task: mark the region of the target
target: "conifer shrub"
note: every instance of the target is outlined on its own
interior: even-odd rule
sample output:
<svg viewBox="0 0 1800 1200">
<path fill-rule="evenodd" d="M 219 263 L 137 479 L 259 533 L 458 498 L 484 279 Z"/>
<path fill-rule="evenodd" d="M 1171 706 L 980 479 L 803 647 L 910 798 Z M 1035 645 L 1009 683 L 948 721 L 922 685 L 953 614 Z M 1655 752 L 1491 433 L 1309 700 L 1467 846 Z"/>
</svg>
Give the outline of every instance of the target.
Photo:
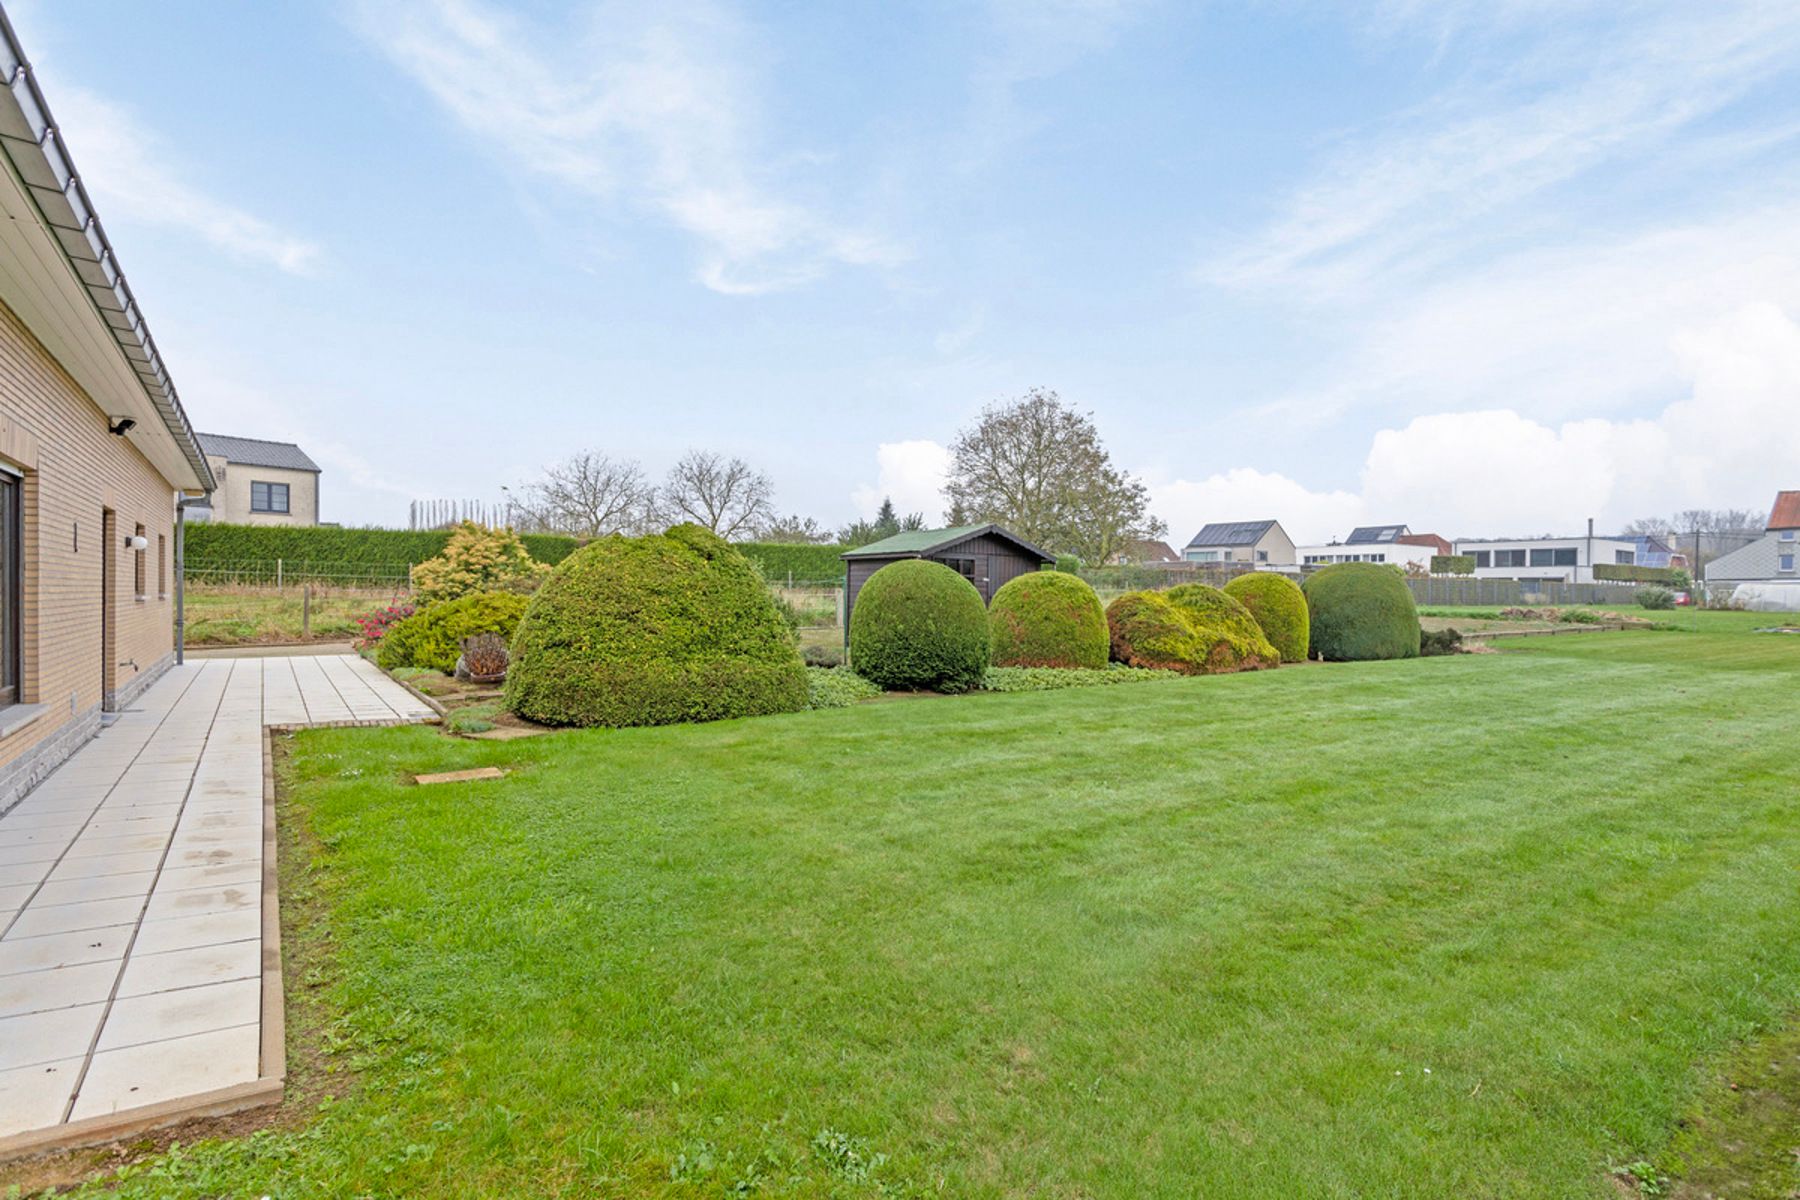
<svg viewBox="0 0 1800 1200">
<path fill-rule="evenodd" d="M 1162 591 L 1138 591 L 1119 596 L 1107 609 L 1112 659 L 1131 666 L 1176 671 L 1188 674 L 1213 674 L 1276 667 L 1281 659 L 1245 606 L 1216 588 L 1201 584 L 1186 584 Z"/>
<path fill-rule="evenodd" d="M 1000 586 L 989 607 L 990 661 L 996 667 L 1102 668 L 1108 661 L 1109 637 L 1104 608 L 1093 588 L 1080 578 L 1057 570 L 1025 573 Z"/>
<path fill-rule="evenodd" d="M 414 567 L 412 579 L 415 603 L 421 608 L 480 592 L 503 591 L 526 593 L 534 589 L 552 568 L 533 559 L 520 537 L 511 528 L 493 529 L 474 522 L 462 522 L 451 532 L 442 552 Z"/>
<path fill-rule="evenodd" d="M 850 620 L 850 664 L 854 671 L 885 689 L 961 692 L 979 688 L 990 654 L 987 613 L 979 591 L 966 579 L 943 564 L 909 558 L 880 567 L 859 590 Z"/>
<path fill-rule="evenodd" d="M 507 592 L 485 592 L 468 595 L 420 610 L 389 627 L 376 645 L 376 662 L 384 671 L 413 666 L 449 673 L 454 670 L 462 639 L 478 634 L 494 634 L 510 641 L 529 602 L 529 597 Z"/>
<path fill-rule="evenodd" d="M 1372 563 L 1342 563 L 1325 567 L 1308 577 L 1303 586 L 1308 605 L 1311 628 L 1310 645 L 1313 656 L 1329 661 L 1361 661 L 1419 657 L 1422 634 L 1413 596 L 1400 573 L 1390 566 Z"/>
<path fill-rule="evenodd" d="M 1223 591 L 1246 607 L 1285 663 L 1306 661 L 1310 643 L 1310 617 L 1305 596 L 1299 585 L 1282 575 L 1266 571 L 1255 571 L 1237 577 L 1227 583 Z"/>
<path fill-rule="evenodd" d="M 626 727 L 691 722 L 801 710 L 809 700 L 806 668 L 757 566 L 710 531 L 685 523 L 656 536 L 601 538 L 578 551 L 552 572 L 533 596 L 515 635 L 504 697 L 509 709 L 530 720 L 551 725 Z"/>
</svg>

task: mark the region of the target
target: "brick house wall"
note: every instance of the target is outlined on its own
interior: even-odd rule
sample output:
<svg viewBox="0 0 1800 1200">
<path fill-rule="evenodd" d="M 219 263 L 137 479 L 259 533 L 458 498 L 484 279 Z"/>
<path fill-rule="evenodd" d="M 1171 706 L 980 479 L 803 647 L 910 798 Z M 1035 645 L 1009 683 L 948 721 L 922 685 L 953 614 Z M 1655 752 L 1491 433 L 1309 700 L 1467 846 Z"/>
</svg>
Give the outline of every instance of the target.
<svg viewBox="0 0 1800 1200">
<path fill-rule="evenodd" d="M 20 705 L 0 709 L 0 813 L 99 728 L 102 710 L 123 707 L 171 664 L 173 657 L 174 523 L 176 488 L 125 438 L 109 434 L 106 417 L 9 308 L 0 303 L 0 461 L 22 473 L 22 592 Z M 141 553 L 126 548 L 124 539 L 141 528 L 149 547 Z M 103 623 L 103 577 L 112 577 L 110 620 Z"/>
</svg>

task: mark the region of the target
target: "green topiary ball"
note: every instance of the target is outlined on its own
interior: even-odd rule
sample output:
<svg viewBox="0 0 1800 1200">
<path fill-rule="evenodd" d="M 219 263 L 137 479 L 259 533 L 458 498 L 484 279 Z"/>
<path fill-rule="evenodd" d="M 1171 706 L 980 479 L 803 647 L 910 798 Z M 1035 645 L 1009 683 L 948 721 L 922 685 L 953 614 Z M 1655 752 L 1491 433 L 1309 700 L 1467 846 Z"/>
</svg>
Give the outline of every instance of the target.
<svg viewBox="0 0 1800 1200">
<path fill-rule="evenodd" d="M 1113 659 L 1133 666 L 1174 670 L 1189 674 L 1216 674 L 1278 666 L 1281 657 L 1245 607 L 1216 588 L 1200 584 L 1187 584 L 1163 591 L 1139 591 L 1120 596 L 1106 609 Z"/>
<path fill-rule="evenodd" d="M 1390 566 L 1372 563 L 1343 563 L 1325 567 L 1308 577 L 1303 586 L 1311 622 L 1310 653 L 1327 661 L 1356 661 L 1419 657 L 1421 632 L 1413 596 L 1400 573 Z"/>
<path fill-rule="evenodd" d="M 1237 577 L 1227 583 L 1224 592 L 1247 608 L 1284 662 L 1300 662 L 1307 660 L 1310 644 L 1310 617 L 1305 595 L 1300 586 L 1282 575 L 1267 571 L 1255 571 Z"/>
<path fill-rule="evenodd" d="M 434 669 L 448 673 L 454 670 L 462 639 L 480 633 L 494 633 L 510 640 L 530 601 L 528 596 L 502 592 L 479 592 L 418 611 L 388 629 L 376 646 L 377 665 L 386 670 L 409 666 Z"/>
<path fill-rule="evenodd" d="M 643 726 L 708 720 L 800 710 L 807 703 L 808 685 L 799 653 L 758 569 L 714 533 L 693 525 L 677 525 L 660 536 L 603 538 L 574 553 L 555 569 L 533 597 L 515 635 L 504 698 L 509 708 L 530 720 L 555 725 Z"/>
<path fill-rule="evenodd" d="M 989 660 L 988 617 L 980 594 L 968 580 L 942 564 L 916 559 L 891 563 L 878 569 L 859 590 L 849 624 L 851 669 L 884 688 L 962 692 L 978 687 Z"/>
<path fill-rule="evenodd" d="M 1076 576 L 1056 571 L 1039 571 L 1017 576 L 997 590 L 988 611 L 991 665 L 1009 667 L 1101 668 L 1108 661 L 1109 637 L 1104 608 L 1092 587 Z"/>
</svg>

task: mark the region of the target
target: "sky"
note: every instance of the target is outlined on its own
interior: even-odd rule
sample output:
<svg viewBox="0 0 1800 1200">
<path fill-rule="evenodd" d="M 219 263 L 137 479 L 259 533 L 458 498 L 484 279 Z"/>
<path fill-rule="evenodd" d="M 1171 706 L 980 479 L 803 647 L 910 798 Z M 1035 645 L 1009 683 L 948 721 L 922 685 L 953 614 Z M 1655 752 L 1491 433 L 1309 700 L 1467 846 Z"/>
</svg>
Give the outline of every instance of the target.
<svg viewBox="0 0 1800 1200">
<path fill-rule="evenodd" d="M 298 441 L 321 465 L 324 520 L 403 526 L 412 499 L 496 500 L 574 450 L 634 459 L 656 477 L 689 447 L 738 454 L 773 477 L 778 507 L 834 526 L 873 513 L 884 494 L 935 521 L 948 444 L 989 405 L 1044 386 L 1093 416 L 1117 463 L 1143 478 L 1178 547 L 1206 521 L 1278 518 L 1298 541 L 1325 541 L 1367 521 L 1467 537 L 1568 533 L 1692 507 L 1766 508 L 1776 489 L 1800 487 L 1800 6 L 1788 0 L 1373 0 L 1369 3 L 980 0 L 872 4 L 359 0 L 223 5 L 208 0 L 8 0 L 9 11 L 190 415 L 201 431 Z"/>
</svg>

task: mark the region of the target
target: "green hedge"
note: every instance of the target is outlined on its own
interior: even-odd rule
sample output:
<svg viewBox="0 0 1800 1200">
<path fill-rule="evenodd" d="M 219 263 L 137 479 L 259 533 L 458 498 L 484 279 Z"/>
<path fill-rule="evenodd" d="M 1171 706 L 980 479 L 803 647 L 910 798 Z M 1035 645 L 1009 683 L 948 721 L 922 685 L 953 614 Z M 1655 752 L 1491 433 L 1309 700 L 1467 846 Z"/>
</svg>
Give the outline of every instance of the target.
<svg viewBox="0 0 1800 1200">
<path fill-rule="evenodd" d="M 980 594 L 971 583 L 949 567 L 919 558 L 890 563 L 874 572 L 858 592 L 849 627 L 850 663 L 857 673 L 886 689 L 961 692 L 979 688 L 990 654 L 987 614 Z"/>
<path fill-rule="evenodd" d="M 1310 643 L 1310 618 L 1305 596 L 1298 585 L 1284 576 L 1265 570 L 1240 576 L 1228 582 L 1222 591 L 1247 608 L 1284 662 L 1301 662 L 1307 659 Z"/>
<path fill-rule="evenodd" d="M 1432 555 L 1429 570 L 1432 575 L 1468 576 L 1474 573 L 1476 566 L 1474 557 L 1470 555 Z"/>
<path fill-rule="evenodd" d="M 413 565 L 440 554 L 448 540 L 449 530 L 412 531 L 404 530 L 246 525 L 205 522 L 184 527 L 184 553 L 189 569 L 204 570 L 208 563 L 284 560 L 295 563 L 349 567 L 380 567 Z M 553 565 L 568 557 L 580 544 L 572 537 L 549 534 L 520 535 L 535 560 Z"/>
<path fill-rule="evenodd" d="M 663 534 L 638 538 L 608 537 L 589 544 L 556 568 L 535 593 L 515 635 L 504 700 L 515 713 L 542 724 L 623 727 L 710 720 L 800 710 L 809 702 L 806 668 L 762 578 L 746 558 L 709 531 L 693 525 L 677 525 Z"/>
<path fill-rule="evenodd" d="M 766 578 L 772 583 L 786 583 L 790 578 L 796 583 L 841 582 L 845 576 L 845 562 L 838 556 L 851 547 L 836 545 L 824 545 L 744 542 L 734 544 L 734 548 L 760 567 Z"/>
<path fill-rule="evenodd" d="M 1103 605 L 1091 586 L 1074 575 L 1056 571 L 1038 571 L 1017 576 L 996 591 L 988 612 L 992 664 L 997 667 L 1104 668 L 1108 662 L 1109 636 Z"/>
<path fill-rule="evenodd" d="M 1677 583 L 1677 569 L 1623 564 L 1595 564 L 1592 569 L 1595 581 L 1612 581 L 1635 582 L 1673 585 Z"/>
<path fill-rule="evenodd" d="M 1177 671 L 1187 674 L 1216 674 L 1278 666 L 1281 658 L 1246 607 L 1220 590 L 1203 584 L 1185 584 L 1162 591 L 1137 591 L 1118 597 L 1107 609 L 1113 660 L 1132 666 Z"/>
<path fill-rule="evenodd" d="M 423 667 L 448 673 L 454 670 L 463 639 L 479 633 L 495 633 L 510 641 L 529 602 L 528 596 L 504 592 L 480 592 L 431 606 L 391 626 L 376 645 L 377 664 L 388 671 L 403 667 Z"/>
<path fill-rule="evenodd" d="M 1325 567 L 1308 577 L 1303 588 L 1309 606 L 1312 654 L 1327 661 L 1360 661 L 1419 657 L 1421 629 L 1412 593 L 1400 573 L 1391 566 L 1371 563 L 1344 563 Z"/>
</svg>

